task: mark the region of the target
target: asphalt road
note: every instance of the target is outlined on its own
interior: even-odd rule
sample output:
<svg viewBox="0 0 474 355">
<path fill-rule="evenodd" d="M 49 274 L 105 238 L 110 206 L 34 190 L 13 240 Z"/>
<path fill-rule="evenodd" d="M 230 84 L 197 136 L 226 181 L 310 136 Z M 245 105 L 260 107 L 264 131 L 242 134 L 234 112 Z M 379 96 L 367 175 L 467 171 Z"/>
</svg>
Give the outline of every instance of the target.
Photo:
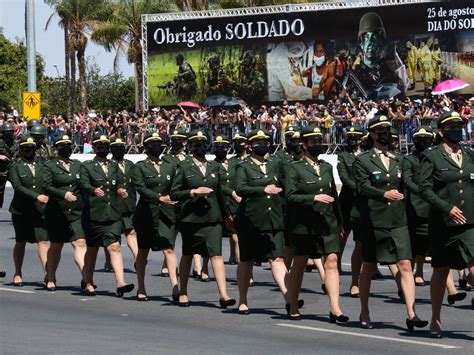
<svg viewBox="0 0 474 355">
<path fill-rule="evenodd" d="M 138 303 L 132 296 L 119 299 L 114 296 L 114 275 L 102 271 L 104 258 L 101 252 L 97 265 L 98 297 L 88 298 L 81 294 L 79 286 L 80 277 L 73 262 L 71 246 L 65 246 L 57 280 L 59 288 L 54 294 L 43 290 L 41 269 L 34 245 L 28 245 L 24 266 L 24 288 L 15 288 L 10 285 L 13 271 L 11 252 L 14 242 L 14 234 L 8 209 L 0 209 L 0 269 L 7 270 L 7 277 L 0 280 L 0 354 L 21 353 L 50 354 L 79 353 L 222 354 L 288 354 L 299 353 L 344 354 L 398 354 L 402 352 L 414 354 L 469 354 L 474 352 L 474 325 L 470 303 L 473 292 L 468 293 L 466 300 L 453 306 L 443 306 L 445 337 L 439 340 L 429 339 L 427 328 L 410 335 L 405 328 L 405 307 L 398 299 L 394 282 L 390 277 L 372 283 L 371 315 L 377 329 L 365 330 L 358 328 L 359 300 L 347 297 L 351 278 L 347 270 L 341 277 L 341 307 L 351 319 L 347 326 L 329 324 L 328 319 L 328 300 L 321 290 L 319 275 L 315 272 L 305 274 L 302 297 L 306 305 L 302 308 L 303 320 L 297 322 L 286 320 L 284 303 L 273 282 L 266 264 L 254 270 L 255 286 L 250 289 L 249 297 L 252 314 L 245 316 L 237 315 L 236 309 L 221 310 L 218 306 L 218 293 L 214 282 L 204 283 L 191 279 L 189 288 L 191 308 L 180 308 L 170 303 L 170 291 L 168 279 L 158 276 L 163 258 L 161 253 L 151 253 L 147 274 L 147 291 L 152 300 Z M 421 318 L 430 320 L 429 287 L 417 287 L 417 311 Z M 226 265 L 230 296 L 237 297 L 235 277 L 236 266 Z M 135 282 L 131 253 L 124 245 L 124 256 L 128 282 Z M 343 266 L 346 271 L 353 245 L 351 241 L 343 258 Z M 5 206 L 9 206 L 12 188 L 8 188 Z M 228 240 L 223 240 L 226 261 L 228 256 Z M 429 266 L 427 269 L 425 279 L 429 279 Z M 381 268 L 383 274 L 389 274 L 387 269 Z"/>
</svg>

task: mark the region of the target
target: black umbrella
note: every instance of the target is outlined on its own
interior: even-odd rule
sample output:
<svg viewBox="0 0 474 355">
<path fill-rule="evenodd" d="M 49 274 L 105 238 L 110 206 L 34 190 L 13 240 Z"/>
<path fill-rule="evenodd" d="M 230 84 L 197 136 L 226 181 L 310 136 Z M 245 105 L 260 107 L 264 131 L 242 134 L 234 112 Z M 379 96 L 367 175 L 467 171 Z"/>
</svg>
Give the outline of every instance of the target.
<svg viewBox="0 0 474 355">
<path fill-rule="evenodd" d="M 222 106 L 227 106 L 225 107 L 234 106 L 238 106 L 242 104 L 245 104 L 245 101 L 238 97 L 227 97 L 227 99 L 223 104 Z"/>
<path fill-rule="evenodd" d="M 404 88 L 399 85 L 395 83 L 385 83 L 378 86 L 378 87 L 374 89 L 370 96 L 370 99 L 374 101 L 378 101 L 396 97 L 397 96 L 404 93 Z"/>
<path fill-rule="evenodd" d="M 226 101 L 228 98 L 227 96 L 223 95 L 214 95 L 208 97 L 202 102 L 202 106 L 205 107 L 214 107 L 223 106 L 223 105 Z"/>
</svg>

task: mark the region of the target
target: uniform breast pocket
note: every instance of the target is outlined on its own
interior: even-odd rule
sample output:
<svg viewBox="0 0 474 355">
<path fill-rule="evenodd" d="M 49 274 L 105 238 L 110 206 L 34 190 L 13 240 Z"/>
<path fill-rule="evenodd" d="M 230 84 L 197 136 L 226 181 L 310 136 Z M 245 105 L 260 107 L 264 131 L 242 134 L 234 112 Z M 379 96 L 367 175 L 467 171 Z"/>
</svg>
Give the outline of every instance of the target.
<svg viewBox="0 0 474 355">
<path fill-rule="evenodd" d="M 29 181 L 30 179 L 29 175 L 27 174 L 19 174 L 19 177 L 22 182 L 25 181 Z"/>
<path fill-rule="evenodd" d="M 98 187 L 103 186 L 104 182 L 104 179 L 102 179 L 94 178 L 93 180 L 92 178 L 92 182 L 93 186 Z"/>
</svg>

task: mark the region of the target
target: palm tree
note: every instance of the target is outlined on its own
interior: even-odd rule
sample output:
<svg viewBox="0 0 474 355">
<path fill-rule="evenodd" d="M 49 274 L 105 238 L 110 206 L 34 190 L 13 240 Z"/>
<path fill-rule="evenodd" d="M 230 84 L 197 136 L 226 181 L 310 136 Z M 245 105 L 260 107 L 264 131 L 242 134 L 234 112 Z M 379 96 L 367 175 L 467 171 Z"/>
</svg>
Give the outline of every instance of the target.
<svg viewBox="0 0 474 355">
<path fill-rule="evenodd" d="M 113 67 L 117 68 L 120 55 L 125 54 L 129 63 L 133 63 L 135 71 L 135 112 L 143 112 L 143 67 L 141 37 L 141 15 L 144 14 L 170 12 L 176 10 L 175 5 L 168 0 L 118 0 L 114 8 L 107 21 L 101 22 L 94 30 L 92 34 L 92 40 L 102 45 L 109 51 L 116 49 L 116 54 Z"/>
<path fill-rule="evenodd" d="M 75 72 L 75 59 L 74 54 L 76 55 L 78 64 L 79 71 L 80 101 L 81 111 L 85 112 L 87 108 L 86 75 L 86 63 L 85 52 L 89 38 L 94 28 L 98 26 L 100 22 L 105 20 L 110 14 L 111 8 L 108 1 L 102 0 L 45 0 L 47 4 L 53 7 L 56 11 L 48 20 L 46 27 L 49 25 L 52 16 L 57 14 L 60 18 L 60 24 L 67 32 L 67 36 L 65 33 L 65 57 L 69 56 L 71 68 L 70 96 L 74 96 L 71 90 L 74 90 Z"/>
</svg>

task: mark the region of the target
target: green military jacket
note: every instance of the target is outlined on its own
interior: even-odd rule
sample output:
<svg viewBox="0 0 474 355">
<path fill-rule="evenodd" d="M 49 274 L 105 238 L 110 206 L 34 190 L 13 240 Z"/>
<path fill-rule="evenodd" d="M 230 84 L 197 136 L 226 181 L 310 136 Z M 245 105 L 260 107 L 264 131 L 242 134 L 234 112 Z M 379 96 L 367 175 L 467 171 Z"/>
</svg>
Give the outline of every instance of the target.
<svg viewBox="0 0 474 355">
<path fill-rule="evenodd" d="M 344 151 L 338 154 L 338 161 L 337 168 L 340 179 L 342 183 L 342 187 L 339 196 L 340 204 L 345 224 L 347 223 L 353 218 L 357 218 L 359 214 L 358 208 L 361 203 L 358 201 L 355 175 L 354 170 L 354 165 L 356 157 L 356 153 L 349 151 Z"/>
<path fill-rule="evenodd" d="M 101 222 L 108 222 L 121 220 L 122 216 L 118 204 L 118 200 L 117 191 L 119 187 L 123 187 L 122 182 L 119 180 L 118 167 L 115 162 L 108 160 L 108 172 L 107 176 L 96 159 L 83 162 L 80 173 L 81 179 L 81 187 L 84 193 L 84 217 L 86 221 Z M 94 190 L 99 187 L 105 192 L 105 196 L 100 198 L 95 195 Z"/>
<path fill-rule="evenodd" d="M 282 197 L 278 195 L 267 195 L 264 191 L 265 187 L 272 184 L 282 187 L 281 172 L 281 164 L 279 160 L 271 157 L 266 161 L 266 175 L 261 171 L 260 167 L 255 164 L 250 156 L 236 166 L 235 181 L 235 191 L 242 199 L 238 209 L 236 221 L 240 228 L 244 228 L 248 225 L 262 231 L 283 230 L 284 228 L 282 205 Z"/>
<path fill-rule="evenodd" d="M 74 221 L 80 219 L 84 207 L 80 184 L 81 178 L 81 162 L 77 160 L 70 160 L 69 172 L 60 161 L 60 160 L 56 158 L 47 162 L 44 167 L 44 172 L 43 176 L 44 182 L 44 190 L 50 198 L 46 207 L 50 212 L 62 214 L 66 217 L 68 221 Z M 77 199 L 75 202 L 69 202 L 64 199 L 64 194 L 69 191 L 75 195 Z"/>
<path fill-rule="evenodd" d="M 182 160 L 179 159 L 178 155 L 170 153 L 166 154 L 161 157 L 161 160 L 165 162 L 175 164 L 173 165 L 178 165 Z M 185 154 L 183 154 L 184 158 L 184 160 L 187 160 L 191 158 L 189 155 Z"/>
<path fill-rule="evenodd" d="M 128 197 L 124 199 L 118 198 L 118 205 L 121 212 L 126 214 L 134 212 L 136 206 L 137 196 L 134 185 L 132 179 L 134 167 L 134 163 L 127 159 L 123 159 L 123 163 L 125 168 L 125 173 L 123 173 L 119 166 L 118 171 L 119 177 L 119 181 L 121 181 L 123 186 L 127 191 Z M 119 162 L 113 159 L 112 159 L 118 166 Z"/>
<path fill-rule="evenodd" d="M 161 203 L 158 199 L 162 196 L 170 195 L 172 180 L 176 171 L 176 165 L 162 161 L 160 163 L 160 172 L 158 173 L 153 164 L 148 158 L 137 163 L 134 168 L 132 176 L 133 183 L 140 197 L 139 201 L 136 208 L 135 215 L 136 221 L 138 222 L 147 218 L 151 218 L 153 225 L 157 226 L 162 222 L 166 223 L 169 225 L 176 223 L 176 218 L 174 206 Z M 147 221 L 144 223 L 150 223 L 151 221 Z"/>
<path fill-rule="evenodd" d="M 38 161 L 34 160 L 35 172 L 34 176 L 29 167 L 24 159 L 20 158 L 13 162 L 9 170 L 9 180 L 11 183 L 14 190 L 14 195 L 9 210 L 12 214 L 29 216 L 33 218 L 43 217 L 44 215 L 45 204 L 40 203 L 36 198 L 41 194 L 45 194 L 43 177 L 44 167 L 42 163 Z"/>
<path fill-rule="evenodd" d="M 222 222 L 223 217 L 229 217 L 229 212 L 225 204 L 225 197 L 222 190 L 221 183 L 221 165 L 213 161 L 207 163 L 206 173 L 204 176 L 191 157 L 189 158 L 179 163 L 176 171 L 176 175 L 172 178 L 171 199 L 177 201 L 181 201 L 181 209 L 179 217 L 179 221 L 183 223 L 217 223 Z M 199 187 L 205 187 L 212 188 L 214 191 L 206 197 L 192 197 L 190 191 Z"/>
<path fill-rule="evenodd" d="M 362 153 L 356 158 L 354 166 L 358 193 L 361 197 L 366 199 L 366 205 L 360 207 L 359 211 L 363 222 L 370 222 L 374 228 L 384 228 L 388 229 L 401 227 L 407 225 L 406 209 L 404 200 L 390 202 L 384 198 L 384 192 L 395 189 L 402 193 L 402 174 L 401 165 L 402 157 L 396 153 L 391 152 L 395 157 L 390 159 L 389 169 L 387 170 L 376 152 L 374 148 L 370 150 Z"/>
<path fill-rule="evenodd" d="M 430 218 L 438 219 L 441 218 L 447 226 L 458 226 L 449 215 L 450 210 L 455 206 L 462 210 L 463 214 L 467 220 L 467 224 L 474 224 L 474 151 L 470 148 L 466 146 L 461 146 L 463 157 L 462 165 L 460 168 L 449 156 L 442 144 L 434 147 L 430 147 L 423 152 L 423 157 L 420 169 L 420 192 L 422 197 L 432 206 L 431 211 Z"/>
<path fill-rule="evenodd" d="M 229 182 L 224 181 L 222 185 L 223 185 L 223 189 L 226 196 L 230 191 L 230 196 L 235 189 L 235 175 L 236 167 L 243 159 L 236 155 L 228 159 L 228 168 L 227 172 L 229 177 Z M 234 216 L 237 212 L 239 204 L 231 197 L 226 200 L 227 205 L 232 216 Z"/>
<path fill-rule="evenodd" d="M 430 205 L 420 194 L 420 174 L 421 156 L 417 153 L 412 153 L 412 154 L 405 156 L 402 162 L 402 170 L 403 184 L 408 217 L 412 217 L 427 218 L 429 215 Z"/>
<path fill-rule="evenodd" d="M 302 235 L 324 235 L 337 234 L 339 230 L 339 225 L 342 225 L 342 217 L 338 199 L 337 190 L 332 171 L 332 165 L 322 160 L 319 161 L 320 167 L 319 176 L 317 173 L 306 160 L 291 163 L 287 171 L 285 196 L 286 195 L 289 216 L 287 229 L 293 234 Z M 334 197 L 334 202 L 330 204 L 314 201 L 314 197 L 319 194 L 326 194 Z"/>
</svg>

